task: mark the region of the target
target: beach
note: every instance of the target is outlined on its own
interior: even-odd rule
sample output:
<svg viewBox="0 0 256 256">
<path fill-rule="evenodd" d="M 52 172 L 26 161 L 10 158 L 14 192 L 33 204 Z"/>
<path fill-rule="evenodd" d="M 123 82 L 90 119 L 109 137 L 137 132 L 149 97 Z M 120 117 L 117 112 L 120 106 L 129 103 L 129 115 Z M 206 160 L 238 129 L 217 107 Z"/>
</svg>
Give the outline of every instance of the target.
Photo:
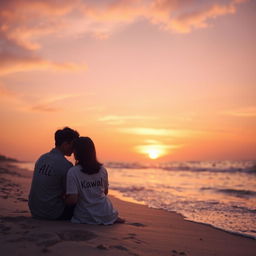
<svg viewBox="0 0 256 256">
<path fill-rule="evenodd" d="M 217 229 L 205 224 L 201 224 L 186 220 L 179 214 L 158 209 L 147 208 L 147 206 L 123 201 L 111 196 L 110 197 L 115 207 L 119 210 L 120 216 L 126 219 L 126 223 L 107 226 L 80 224 L 73 224 L 67 221 L 54 221 L 38 220 L 31 218 L 27 204 L 27 199 L 30 187 L 32 172 L 14 166 L 9 162 L 0 162 L 0 233 L 1 255 L 94 255 L 189 255 L 193 256 L 230 255 L 234 256 L 239 255 L 244 256 L 255 255 L 256 249 L 256 240 L 233 234 Z"/>
</svg>

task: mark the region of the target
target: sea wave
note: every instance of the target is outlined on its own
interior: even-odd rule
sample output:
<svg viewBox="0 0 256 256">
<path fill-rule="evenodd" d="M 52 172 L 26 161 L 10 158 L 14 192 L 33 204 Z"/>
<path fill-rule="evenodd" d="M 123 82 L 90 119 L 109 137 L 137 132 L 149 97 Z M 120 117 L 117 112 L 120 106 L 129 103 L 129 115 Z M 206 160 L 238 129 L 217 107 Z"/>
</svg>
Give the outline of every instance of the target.
<svg viewBox="0 0 256 256">
<path fill-rule="evenodd" d="M 256 191 L 246 190 L 230 189 L 218 189 L 217 192 L 233 195 L 237 197 L 256 197 Z"/>
<path fill-rule="evenodd" d="M 182 162 L 170 162 L 150 164 L 135 163 L 115 162 L 108 162 L 104 165 L 109 168 L 126 169 L 144 169 L 151 168 L 160 169 L 168 171 L 180 171 L 203 172 L 213 172 L 217 173 L 219 172 L 224 173 L 226 172 L 231 173 L 242 172 L 250 174 L 256 174 L 256 161 L 184 161 Z"/>
<path fill-rule="evenodd" d="M 124 197 L 132 198 L 138 202 L 142 202 L 149 207 L 170 211 L 174 211 L 184 216 L 188 220 L 208 224 L 226 231 L 249 237 L 256 239 L 255 230 L 255 218 L 256 210 L 252 205 L 252 208 L 240 205 L 236 205 L 236 200 L 223 201 L 212 198 L 204 199 L 182 196 L 178 196 L 169 192 L 167 193 L 142 186 L 112 186 L 111 189 L 121 192 Z M 249 195 L 254 194 L 255 196 L 256 192 L 252 191 L 229 189 L 218 189 L 224 193 L 239 193 Z M 217 190 L 212 189 L 212 192 L 216 193 Z M 201 189 L 211 189 L 206 187 Z"/>
<path fill-rule="evenodd" d="M 207 190 L 219 193 L 221 193 L 234 196 L 237 197 L 256 197 L 256 191 L 248 190 L 239 189 L 221 188 L 203 187 L 199 189 L 206 192 Z"/>
<path fill-rule="evenodd" d="M 143 169 L 150 169 L 148 168 L 160 169 L 166 171 L 178 171 L 201 172 L 226 173 L 244 173 L 249 174 L 256 175 L 256 161 L 182 161 L 177 162 L 152 163 L 148 164 L 135 162 L 107 162 L 103 164 L 108 168 L 117 169 L 127 169 L 131 170 L 131 174 L 134 170 Z M 34 167 L 34 162 L 14 162 L 13 165 L 33 171 Z"/>
<path fill-rule="evenodd" d="M 256 214 L 256 209 L 250 209 L 246 207 L 234 205 L 232 205 L 232 209 L 233 207 L 236 211 L 237 209 L 243 212 L 247 212 L 251 213 Z"/>
<path fill-rule="evenodd" d="M 111 189 L 116 190 L 120 192 L 125 193 L 134 192 L 134 193 L 143 191 L 144 192 L 154 192 L 154 190 L 146 188 L 147 187 L 139 186 L 129 186 L 125 187 L 115 186 L 111 186 Z"/>
</svg>

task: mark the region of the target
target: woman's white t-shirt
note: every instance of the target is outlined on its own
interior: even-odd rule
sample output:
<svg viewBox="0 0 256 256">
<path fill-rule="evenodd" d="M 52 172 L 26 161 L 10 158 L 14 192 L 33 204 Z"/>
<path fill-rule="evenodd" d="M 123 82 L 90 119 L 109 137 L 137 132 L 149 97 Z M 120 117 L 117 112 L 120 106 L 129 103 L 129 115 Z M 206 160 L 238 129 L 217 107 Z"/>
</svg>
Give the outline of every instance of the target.
<svg viewBox="0 0 256 256">
<path fill-rule="evenodd" d="M 69 169 L 67 176 L 67 194 L 78 194 L 78 199 L 71 222 L 76 223 L 98 224 L 102 224 L 106 225 L 114 223 L 118 216 L 118 212 L 114 209 L 112 204 L 108 197 L 104 193 L 105 189 L 108 188 L 108 174 L 106 169 L 102 166 L 98 173 L 89 175 L 81 171 L 82 169 L 81 165 L 77 165 Z"/>
</svg>

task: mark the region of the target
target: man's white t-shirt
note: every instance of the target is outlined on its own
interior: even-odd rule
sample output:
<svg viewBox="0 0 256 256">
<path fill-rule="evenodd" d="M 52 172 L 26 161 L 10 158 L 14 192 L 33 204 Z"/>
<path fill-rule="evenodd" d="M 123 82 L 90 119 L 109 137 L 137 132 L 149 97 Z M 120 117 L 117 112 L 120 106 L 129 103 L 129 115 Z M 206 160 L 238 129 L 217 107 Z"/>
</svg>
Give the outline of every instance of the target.
<svg viewBox="0 0 256 256">
<path fill-rule="evenodd" d="M 108 174 L 106 169 L 102 166 L 98 173 L 90 175 L 82 172 L 82 168 L 79 164 L 69 169 L 67 176 L 67 194 L 78 194 L 78 199 L 71 222 L 76 223 L 98 224 L 102 224 L 106 225 L 114 223 L 118 216 L 118 212 L 114 209 L 112 204 L 108 197 L 104 193 L 105 189 L 108 188 Z"/>
</svg>

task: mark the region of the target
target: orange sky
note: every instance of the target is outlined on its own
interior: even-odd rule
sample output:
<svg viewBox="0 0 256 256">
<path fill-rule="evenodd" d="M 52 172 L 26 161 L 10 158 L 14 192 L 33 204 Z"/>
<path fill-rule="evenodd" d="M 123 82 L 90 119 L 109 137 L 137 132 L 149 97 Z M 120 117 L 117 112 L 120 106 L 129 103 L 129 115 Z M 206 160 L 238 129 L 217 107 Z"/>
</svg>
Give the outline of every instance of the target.
<svg viewBox="0 0 256 256">
<path fill-rule="evenodd" d="M 256 72 L 256 31 L 256 0 L 213 0 L 209 1 L 193 0 L 108 0 L 104 1 L 68 0 L 56 1 L 2 0 L 0 10 L 0 113 L 1 117 L 0 130 L 0 154 L 24 160 L 34 160 L 40 155 L 53 147 L 53 135 L 56 129 L 66 126 L 76 129 L 84 136 L 90 136 L 95 142 L 100 161 L 148 161 L 150 156 L 161 161 L 186 160 L 225 160 L 256 159 Z"/>
</svg>

